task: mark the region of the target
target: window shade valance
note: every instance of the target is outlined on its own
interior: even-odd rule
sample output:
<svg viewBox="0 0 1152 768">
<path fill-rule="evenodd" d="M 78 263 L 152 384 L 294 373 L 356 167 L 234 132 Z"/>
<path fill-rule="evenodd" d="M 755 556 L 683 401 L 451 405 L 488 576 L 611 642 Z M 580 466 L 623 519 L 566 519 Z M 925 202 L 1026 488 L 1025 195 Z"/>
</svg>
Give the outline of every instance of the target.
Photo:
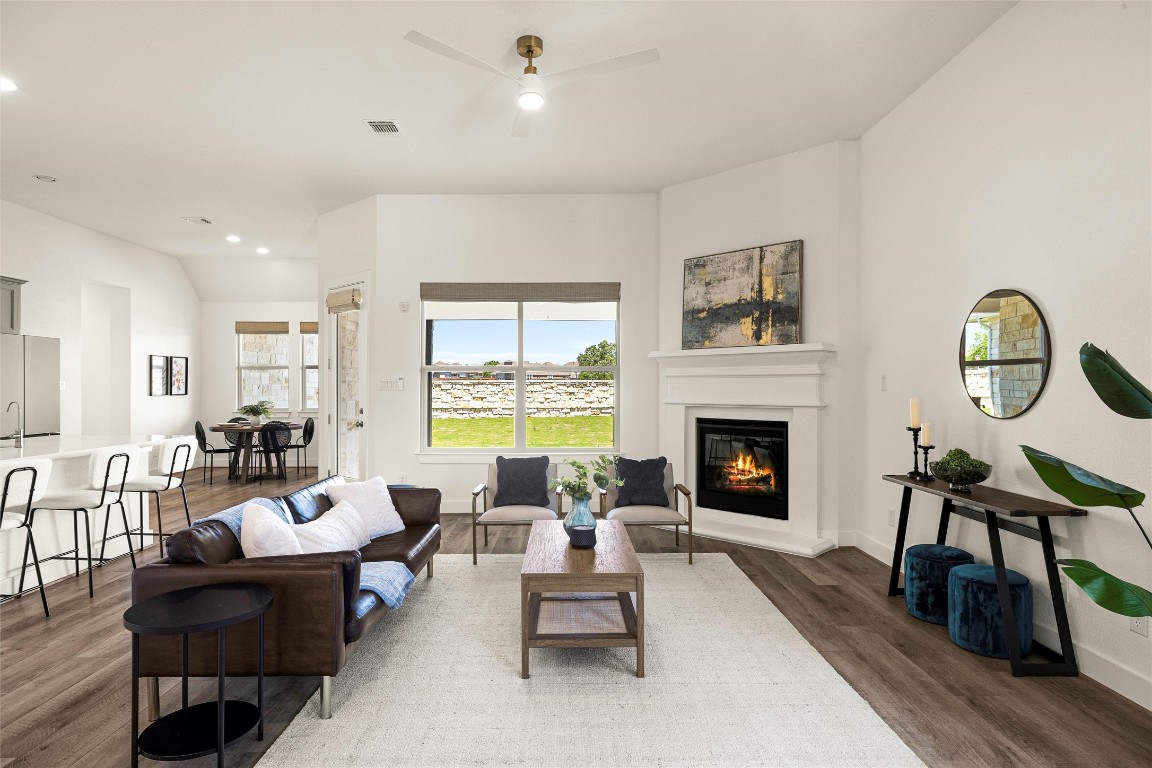
<svg viewBox="0 0 1152 768">
<path fill-rule="evenodd" d="M 313 334 L 318 333 L 318 322 L 300 322 L 299 326 L 301 334 Z"/>
<path fill-rule="evenodd" d="M 289 334 L 289 322 L 265 322 L 237 321 L 234 326 L 237 334 Z"/>
<path fill-rule="evenodd" d="M 332 314 L 336 314 L 360 309 L 361 305 L 361 293 L 360 289 L 353 288 L 344 290 L 331 292 L 326 296 L 326 305 L 328 313 Z"/>
<path fill-rule="evenodd" d="M 620 282 L 577 282 L 573 283 L 421 283 L 420 289 L 421 299 L 427 301 L 519 301 L 542 302 L 595 302 L 620 301 Z"/>
</svg>

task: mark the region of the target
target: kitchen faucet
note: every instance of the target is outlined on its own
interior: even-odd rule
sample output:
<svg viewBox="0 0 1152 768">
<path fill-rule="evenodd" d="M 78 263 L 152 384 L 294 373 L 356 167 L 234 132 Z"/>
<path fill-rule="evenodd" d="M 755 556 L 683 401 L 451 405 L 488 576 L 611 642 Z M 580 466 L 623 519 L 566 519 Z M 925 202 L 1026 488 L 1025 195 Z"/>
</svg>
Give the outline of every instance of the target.
<svg viewBox="0 0 1152 768">
<path fill-rule="evenodd" d="M 16 432 L 11 436 L 15 437 L 15 443 L 14 447 L 19 448 L 23 448 L 24 431 L 24 427 L 22 415 L 22 408 L 19 402 L 15 401 L 11 401 L 8 405 L 6 412 L 9 412 L 14 404 L 17 408 L 17 427 Z"/>
</svg>

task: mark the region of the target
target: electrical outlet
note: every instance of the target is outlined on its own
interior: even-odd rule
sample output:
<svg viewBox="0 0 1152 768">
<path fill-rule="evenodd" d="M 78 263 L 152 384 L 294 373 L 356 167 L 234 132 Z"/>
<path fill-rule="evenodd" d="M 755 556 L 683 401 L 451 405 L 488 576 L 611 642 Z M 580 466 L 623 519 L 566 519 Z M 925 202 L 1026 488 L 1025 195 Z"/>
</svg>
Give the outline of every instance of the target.
<svg viewBox="0 0 1152 768">
<path fill-rule="evenodd" d="M 408 484 L 408 477 L 406 473 L 401 473 L 399 476 L 399 484 Z"/>
<path fill-rule="evenodd" d="M 1149 621 L 1149 617 L 1130 617 L 1130 630 L 1133 632 L 1145 637 L 1149 637 L 1149 629 L 1148 625 Z"/>
<path fill-rule="evenodd" d="M 888 508 L 888 517 L 887 524 L 891 527 L 895 527 L 896 523 L 896 510 L 893 508 Z"/>
<path fill-rule="evenodd" d="M 887 375 L 881 375 L 880 380 L 880 392 L 887 392 Z"/>
</svg>

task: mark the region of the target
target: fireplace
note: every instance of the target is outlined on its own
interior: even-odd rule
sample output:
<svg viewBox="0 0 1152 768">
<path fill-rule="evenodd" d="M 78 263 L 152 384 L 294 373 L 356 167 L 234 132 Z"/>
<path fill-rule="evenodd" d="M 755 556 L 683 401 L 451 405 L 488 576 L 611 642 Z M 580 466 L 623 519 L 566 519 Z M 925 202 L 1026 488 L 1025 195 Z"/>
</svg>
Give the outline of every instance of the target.
<svg viewBox="0 0 1152 768">
<path fill-rule="evenodd" d="M 788 422 L 717 419 L 697 419 L 697 474 L 696 503 L 702 507 L 783 520 L 788 519 Z"/>
</svg>

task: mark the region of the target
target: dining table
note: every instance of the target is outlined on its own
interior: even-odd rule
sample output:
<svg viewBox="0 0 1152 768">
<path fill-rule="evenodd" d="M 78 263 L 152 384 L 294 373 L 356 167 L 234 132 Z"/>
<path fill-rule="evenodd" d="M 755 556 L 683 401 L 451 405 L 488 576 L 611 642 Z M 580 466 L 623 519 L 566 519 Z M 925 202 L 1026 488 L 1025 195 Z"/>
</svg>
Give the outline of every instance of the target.
<svg viewBox="0 0 1152 768">
<path fill-rule="evenodd" d="M 240 455 L 238 459 L 241 465 L 233 470 L 232 477 L 239 473 L 241 482 L 246 483 L 249 479 L 249 471 L 254 444 L 263 426 L 242 422 L 226 422 L 213 425 L 209 427 L 209 431 L 221 433 L 234 433 L 240 438 Z M 265 469 L 269 472 L 273 471 L 271 454 L 265 452 L 264 457 Z M 303 429 L 303 424 L 288 422 L 283 422 L 294 432 Z M 278 463 L 282 465 L 284 458 L 284 453 L 276 453 Z"/>
</svg>

